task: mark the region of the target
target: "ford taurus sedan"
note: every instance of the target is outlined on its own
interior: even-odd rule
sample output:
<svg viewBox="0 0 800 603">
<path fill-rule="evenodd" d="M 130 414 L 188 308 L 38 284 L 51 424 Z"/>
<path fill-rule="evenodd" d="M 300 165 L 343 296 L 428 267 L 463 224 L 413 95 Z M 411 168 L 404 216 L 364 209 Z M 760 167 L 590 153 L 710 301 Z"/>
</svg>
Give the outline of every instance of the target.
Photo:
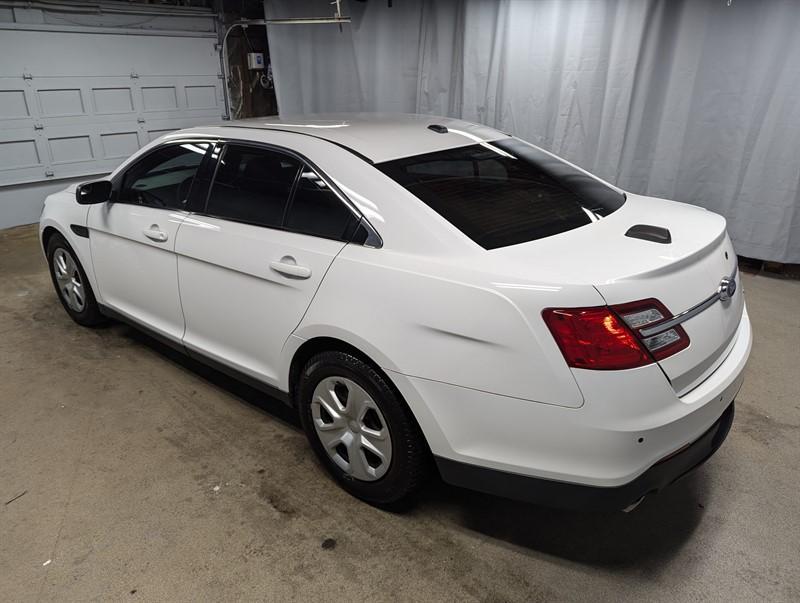
<svg viewBox="0 0 800 603">
<path fill-rule="evenodd" d="M 453 119 L 402 115 L 333 115 L 249 120 L 179 131 L 159 138 L 128 159 L 106 179 L 86 183 L 47 197 L 40 225 L 41 241 L 61 304 L 78 324 L 94 327 L 111 317 L 131 323 L 186 353 L 269 392 L 297 409 L 312 448 L 329 474 L 350 493 L 374 505 L 397 506 L 410 500 L 431 473 L 438 472 L 446 482 L 503 496 L 563 507 L 623 510 L 665 487 L 712 456 L 727 435 L 751 344 L 751 331 L 724 218 L 699 207 L 627 193 L 535 146 L 497 130 Z"/>
</svg>

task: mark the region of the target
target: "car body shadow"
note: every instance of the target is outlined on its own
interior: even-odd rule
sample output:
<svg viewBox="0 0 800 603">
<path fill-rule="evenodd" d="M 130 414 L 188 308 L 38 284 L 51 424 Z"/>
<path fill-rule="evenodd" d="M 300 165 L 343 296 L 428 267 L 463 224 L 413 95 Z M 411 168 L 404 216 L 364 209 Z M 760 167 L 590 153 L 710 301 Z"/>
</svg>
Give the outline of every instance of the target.
<svg viewBox="0 0 800 603">
<path fill-rule="evenodd" d="M 701 467 L 659 493 L 646 497 L 639 506 L 627 513 L 620 511 L 608 512 L 556 509 L 510 500 L 446 485 L 439 480 L 421 495 L 418 507 L 425 512 L 434 512 L 459 527 L 512 545 L 574 562 L 611 569 L 648 566 L 671 559 L 690 538 L 702 519 L 705 510 L 701 500 L 707 500 L 708 480 L 703 478 Z"/>
<path fill-rule="evenodd" d="M 155 351 L 175 365 L 191 372 L 211 385 L 224 391 L 260 412 L 265 413 L 296 429 L 301 429 L 299 417 L 296 411 L 286 403 L 266 393 L 211 367 L 164 343 L 152 337 L 147 333 L 132 326 L 121 324 L 115 324 L 112 329 L 114 336 L 121 336 Z"/>
</svg>

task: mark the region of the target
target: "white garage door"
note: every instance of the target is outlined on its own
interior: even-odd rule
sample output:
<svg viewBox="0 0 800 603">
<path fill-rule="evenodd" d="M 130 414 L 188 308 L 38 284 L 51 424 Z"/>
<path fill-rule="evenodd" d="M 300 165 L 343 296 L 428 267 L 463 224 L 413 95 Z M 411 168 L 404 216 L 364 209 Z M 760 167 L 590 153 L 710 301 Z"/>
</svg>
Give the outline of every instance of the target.
<svg viewBox="0 0 800 603">
<path fill-rule="evenodd" d="M 121 33 L 98 33 L 91 28 L 81 31 L 0 30 L 0 202 L 22 183 L 37 183 L 107 173 L 133 152 L 156 137 L 174 129 L 221 121 L 224 112 L 218 55 L 215 49 L 216 35 L 208 32 L 167 35 L 149 35 Z M 27 215 L 15 218 L 15 214 L 28 214 L 26 208 L 12 207 L 11 199 L 4 207 L 0 205 L 0 227 L 33 220 Z M 39 205 L 31 215 L 38 217 Z"/>
<path fill-rule="evenodd" d="M 112 171 L 124 158 L 153 139 L 171 130 L 221 121 L 224 110 L 213 12 L 185 8 L 181 17 L 154 10 L 152 16 L 144 5 L 130 5 L 132 14 L 86 14 L 85 5 L 74 3 L 80 14 L 0 7 L 0 228 L 37 221 L 45 196 L 72 182 Z"/>
</svg>

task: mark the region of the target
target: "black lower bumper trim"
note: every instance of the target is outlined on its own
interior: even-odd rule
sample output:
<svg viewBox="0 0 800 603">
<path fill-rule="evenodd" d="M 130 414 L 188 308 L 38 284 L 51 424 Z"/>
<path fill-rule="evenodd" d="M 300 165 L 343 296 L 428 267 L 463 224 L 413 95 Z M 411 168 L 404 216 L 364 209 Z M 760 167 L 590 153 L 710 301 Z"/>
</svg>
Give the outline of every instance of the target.
<svg viewBox="0 0 800 603">
<path fill-rule="evenodd" d="M 525 501 L 558 508 L 602 510 L 621 510 L 636 502 L 644 496 L 657 492 L 698 467 L 714 454 L 726 438 L 732 424 L 735 404 L 731 403 L 717 421 L 701 436 L 688 446 L 658 462 L 633 481 L 617 487 L 599 487 L 530 477 L 459 462 L 436 456 L 437 466 L 444 481 L 454 485 L 512 499 Z"/>
</svg>

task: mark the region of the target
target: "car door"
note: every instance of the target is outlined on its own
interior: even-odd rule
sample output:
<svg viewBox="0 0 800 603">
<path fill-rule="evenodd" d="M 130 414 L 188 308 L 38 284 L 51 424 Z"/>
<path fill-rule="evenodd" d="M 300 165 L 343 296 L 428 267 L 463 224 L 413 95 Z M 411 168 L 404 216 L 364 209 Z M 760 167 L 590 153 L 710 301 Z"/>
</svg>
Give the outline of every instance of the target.
<svg viewBox="0 0 800 603">
<path fill-rule="evenodd" d="M 300 322 L 332 261 L 346 243 L 358 223 L 358 218 L 324 179 L 295 155 L 275 149 L 236 143 L 225 145 L 203 214 L 191 214 L 181 226 L 177 241 L 178 277 L 186 326 L 184 345 L 191 351 L 195 351 L 271 385 L 277 385 L 280 354 L 285 341 Z"/>
<path fill-rule="evenodd" d="M 91 206 L 88 217 L 89 237 L 93 264 L 102 304 L 172 340 L 179 341 L 183 334 L 184 324 L 178 292 L 177 265 L 174 249 L 177 231 L 186 214 L 191 197 L 204 195 L 195 185 L 195 177 L 201 164 L 213 145 L 207 141 L 181 141 L 161 146 L 139 159 L 113 179 L 112 201 Z"/>
</svg>

